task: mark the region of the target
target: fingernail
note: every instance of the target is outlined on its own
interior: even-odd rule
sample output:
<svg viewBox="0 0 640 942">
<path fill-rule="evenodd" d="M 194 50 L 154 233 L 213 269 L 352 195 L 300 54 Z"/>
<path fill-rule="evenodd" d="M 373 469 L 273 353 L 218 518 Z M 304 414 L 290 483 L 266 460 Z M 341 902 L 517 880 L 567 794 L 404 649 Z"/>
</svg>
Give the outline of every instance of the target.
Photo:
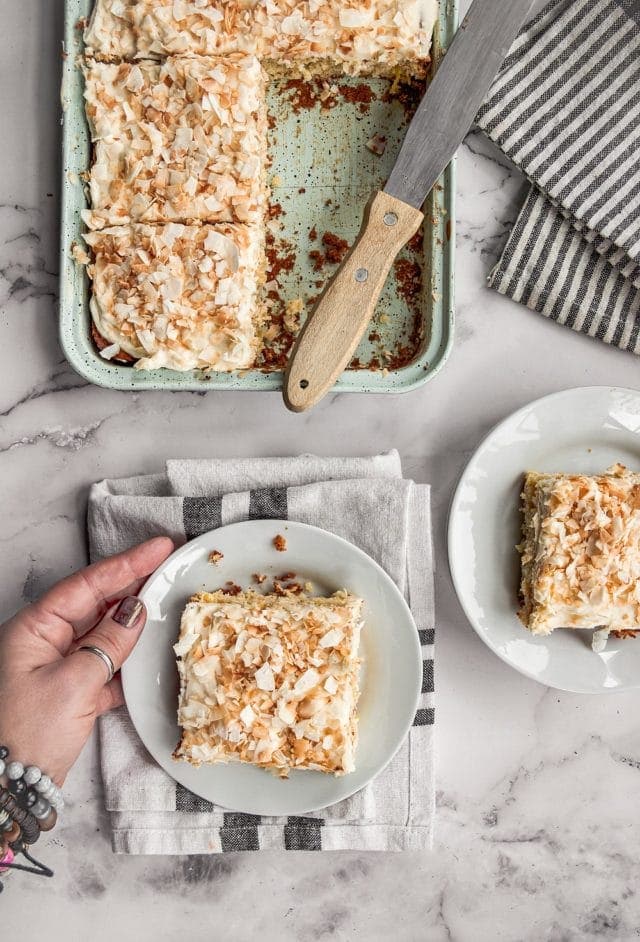
<svg viewBox="0 0 640 942">
<path fill-rule="evenodd" d="M 138 597 L 127 597 L 120 602 L 112 617 L 114 621 L 125 628 L 130 629 L 134 627 L 139 619 L 144 609 L 144 604 Z"/>
</svg>

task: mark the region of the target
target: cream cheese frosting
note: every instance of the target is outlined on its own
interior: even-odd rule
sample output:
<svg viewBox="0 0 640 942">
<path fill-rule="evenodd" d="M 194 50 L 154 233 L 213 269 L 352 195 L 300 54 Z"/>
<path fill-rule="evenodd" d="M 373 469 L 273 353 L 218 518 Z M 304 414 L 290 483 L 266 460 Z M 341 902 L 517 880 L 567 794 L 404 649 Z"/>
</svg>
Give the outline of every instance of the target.
<svg viewBox="0 0 640 942">
<path fill-rule="evenodd" d="M 209 222 L 246 222 L 258 220 L 264 212 L 265 194 L 266 132 L 265 77 L 257 58 L 234 54 L 224 58 L 170 58 L 163 62 L 116 63 L 88 62 L 85 68 L 85 90 L 86 108 L 95 148 L 90 178 L 91 209 L 82 214 L 89 228 L 130 223 L 205 220 Z"/>
<path fill-rule="evenodd" d="M 220 593 L 194 595 L 183 612 L 179 640 L 175 646 L 181 684 L 178 715 L 183 737 L 173 756 L 195 764 L 237 761 L 254 764 L 286 777 L 291 769 L 307 769 L 342 775 L 355 768 L 359 660 L 358 651 L 362 619 L 362 600 L 342 592 L 330 598 L 308 598 L 289 596 L 263 596 L 249 592 L 233 597 Z"/>
<path fill-rule="evenodd" d="M 629 472 L 620 464 L 600 476 L 527 473 L 523 495 L 524 539 L 520 548 L 522 563 L 522 606 L 520 617 L 532 634 L 547 635 L 557 628 L 627 630 L 640 628 L 640 475 Z"/>
<path fill-rule="evenodd" d="M 156 226 L 136 225 L 110 228 L 89 233 L 84 237 L 95 257 L 87 268 L 93 283 L 91 313 L 98 331 L 110 344 L 109 353 L 113 356 L 123 351 L 137 359 L 136 368 L 146 370 L 164 367 L 180 370 L 209 369 L 224 371 L 247 368 L 255 359 L 259 313 L 257 295 L 263 256 L 262 227 L 230 224 L 192 226 L 170 223 Z"/>
</svg>

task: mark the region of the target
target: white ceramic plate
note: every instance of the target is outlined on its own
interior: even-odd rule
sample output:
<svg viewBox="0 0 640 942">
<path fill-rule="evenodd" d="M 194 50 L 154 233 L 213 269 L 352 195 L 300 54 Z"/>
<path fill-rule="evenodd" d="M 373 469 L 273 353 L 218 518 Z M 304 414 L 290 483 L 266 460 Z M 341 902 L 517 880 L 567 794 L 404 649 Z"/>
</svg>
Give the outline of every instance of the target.
<svg viewBox="0 0 640 942">
<path fill-rule="evenodd" d="M 525 675 L 549 686 L 578 693 L 596 693 L 640 687 L 640 639 L 619 641 L 610 638 L 604 652 L 596 655 L 590 648 L 592 632 L 558 630 L 548 637 L 532 637 L 521 625 L 516 615 L 519 575 L 519 557 L 515 548 L 520 539 L 519 497 L 525 471 L 598 473 L 619 461 L 633 471 L 640 470 L 640 392 L 611 386 L 570 389 L 541 399 L 519 410 L 496 427 L 479 447 L 464 472 L 453 499 L 449 521 L 449 561 L 454 584 L 465 614 L 481 638 L 499 657 Z"/>
<path fill-rule="evenodd" d="M 148 581 L 141 594 L 148 608 L 148 622 L 137 647 L 123 669 L 123 684 L 127 706 L 137 731 L 150 754 L 167 773 L 195 794 L 229 810 L 264 815 L 299 815 L 318 810 L 344 799 L 361 789 L 387 765 L 407 735 L 416 712 L 421 685 L 421 654 L 417 630 L 409 609 L 391 578 L 369 557 L 353 545 L 321 529 L 294 522 L 261 520 L 235 524 L 207 533 L 177 550 Z M 180 737 L 176 719 L 178 681 L 172 644 L 177 640 L 182 609 L 192 593 L 220 588 L 228 579 L 244 587 L 250 586 L 252 573 L 260 572 L 272 577 L 292 570 L 300 580 L 313 582 L 315 592 L 326 596 L 343 587 L 365 599 L 365 621 L 360 650 L 363 661 L 361 684 L 359 743 L 356 755 L 356 771 L 339 778 L 312 771 L 295 771 L 284 781 L 267 771 L 240 764 L 193 767 L 170 757 Z M 287 552 L 278 552 L 271 541 L 279 532 L 287 538 Z M 207 559 L 213 549 L 224 553 L 224 561 L 215 568 Z"/>
</svg>

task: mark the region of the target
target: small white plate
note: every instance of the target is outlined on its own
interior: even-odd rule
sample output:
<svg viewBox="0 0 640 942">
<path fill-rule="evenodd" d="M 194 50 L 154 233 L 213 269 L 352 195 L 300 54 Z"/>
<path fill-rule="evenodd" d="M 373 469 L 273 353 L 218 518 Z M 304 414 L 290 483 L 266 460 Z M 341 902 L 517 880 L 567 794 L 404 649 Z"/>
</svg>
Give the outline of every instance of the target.
<svg viewBox="0 0 640 942">
<path fill-rule="evenodd" d="M 549 637 L 534 637 L 525 630 L 516 616 L 520 565 L 516 546 L 520 540 L 520 495 L 525 471 L 601 473 L 618 461 L 635 471 L 640 470 L 640 392 L 616 387 L 587 387 L 567 390 L 536 401 L 519 410 L 496 427 L 478 448 L 462 475 L 451 505 L 448 534 L 449 560 L 454 586 L 467 617 L 483 641 L 503 660 L 523 674 L 549 686 L 576 693 L 597 693 L 640 687 L 640 637 L 636 640 L 609 640 L 602 654 L 591 651 L 591 631 L 557 630 Z"/>
<path fill-rule="evenodd" d="M 149 580 L 141 594 L 148 609 L 148 622 L 138 645 L 122 670 L 125 699 L 136 730 L 150 754 L 169 775 L 196 794 L 228 810 L 263 815 L 302 815 L 345 799 L 362 788 L 387 765 L 407 735 L 415 716 L 421 687 L 421 653 L 417 630 L 409 609 L 393 581 L 370 557 L 347 541 L 316 527 L 287 521 L 259 520 L 233 524 L 205 534 L 178 549 Z M 220 588 L 229 580 L 243 587 L 251 587 L 253 572 L 274 576 L 293 571 L 301 582 L 311 581 L 318 595 L 328 595 L 343 587 L 365 600 L 365 621 L 360 649 L 362 661 L 359 738 L 355 772 L 338 778 L 314 771 L 295 771 L 284 781 L 267 771 L 241 764 L 203 766 L 196 768 L 170 758 L 180 736 L 176 720 L 178 684 L 173 645 L 177 639 L 182 610 L 191 594 Z M 287 552 L 277 552 L 272 543 L 278 533 L 287 539 Z M 214 549 L 224 554 L 224 560 L 215 568 L 207 559 Z"/>
</svg>

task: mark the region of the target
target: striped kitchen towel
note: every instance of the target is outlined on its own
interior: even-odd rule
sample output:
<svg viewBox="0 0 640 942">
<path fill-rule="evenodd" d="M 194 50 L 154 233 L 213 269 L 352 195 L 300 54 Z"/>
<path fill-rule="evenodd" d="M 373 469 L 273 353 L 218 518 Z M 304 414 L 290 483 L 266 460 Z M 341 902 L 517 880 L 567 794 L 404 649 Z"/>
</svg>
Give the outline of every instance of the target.
<svg viewBox="0 0 640 942">
<path fill-rule="evenodd" d="M 169 461 L 163 474 L 96 483 L 90 493 L 88 523 L 91 559 L 102 558 L 161 532 L 181 543 L 217 527 L 247 519 L 290 519 L 319 526 L 339 535 L 363 549 L 385 569 L 408 598 L 419 631 L 423 655 L 423 694 L 411 733 L 387 768 L 366 788 L 341 803 L 306 817 L 271 818 L 235 813 L 218 808 L 177 784 L 152 760 L 141 743 L 124 708 L 100 718 L 101 764 L 107 810 L 110 815 L 114 851 L 131 854 L 188 854 L 267 849 L 302 850 L 423 850 L 431 847 L 434 815 L 434 688 L 433 677 L 434 609 L 429 488 L 403 479 L 398 453 L 361 459 L 313 458 Z"/>
<path fill-rule="evenodd" d="M 560 323 L 630 351 L 640 353 L 640 91 L 640 0 L 553 0 L 522 30 L 477 117 L 477 124 L 530 179 L 532 186 L 497 266 L 489 276 L 489 284 L 498 291 Z"/>
</svg>

